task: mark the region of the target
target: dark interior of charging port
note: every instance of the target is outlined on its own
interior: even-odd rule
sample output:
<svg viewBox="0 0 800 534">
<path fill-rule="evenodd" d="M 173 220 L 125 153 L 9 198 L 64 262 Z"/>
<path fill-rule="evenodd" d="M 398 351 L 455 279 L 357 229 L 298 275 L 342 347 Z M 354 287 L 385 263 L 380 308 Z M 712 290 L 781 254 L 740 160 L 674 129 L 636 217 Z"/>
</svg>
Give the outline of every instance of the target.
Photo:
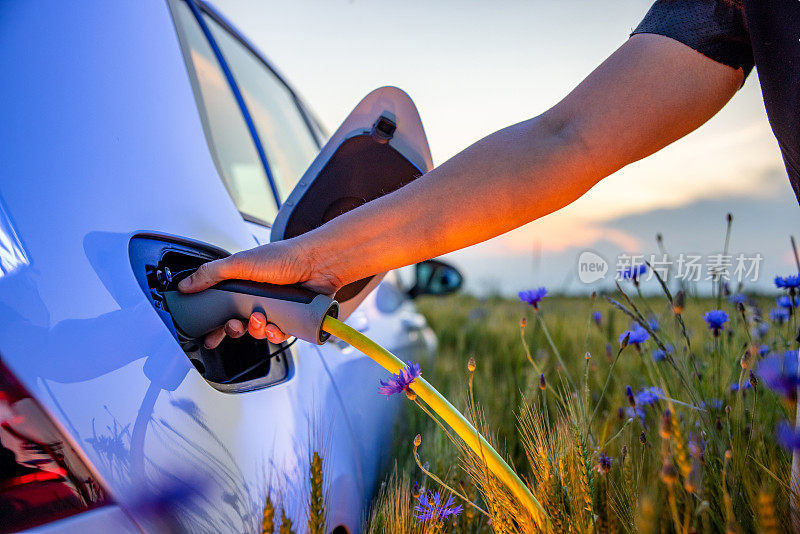
<svg viewBox="0 0 800 534">
<path fill-rule="evenodd" d="M 150 236 L 133 238 L 129 244 L 132 267 L 142 289 L 191 362 L 200 374 L 217 389 L 232 392 L 244 391 L 263 387 L 285 381 L 290 377 L 292 366 L 289 343 L 275 345 L 266 340 L 257 340 L 248 335 L 235 339 L 226 337 L 218 347 L 209 350 L 205 347 L 202 339 L 190 338 L 175 328 L 164 302 L 163 291 L 168 287 L 192 272 L 203 263 L 226 256 L 225 252 L 209 246 L 185 242 L 169 241 Z"/>
</svg>

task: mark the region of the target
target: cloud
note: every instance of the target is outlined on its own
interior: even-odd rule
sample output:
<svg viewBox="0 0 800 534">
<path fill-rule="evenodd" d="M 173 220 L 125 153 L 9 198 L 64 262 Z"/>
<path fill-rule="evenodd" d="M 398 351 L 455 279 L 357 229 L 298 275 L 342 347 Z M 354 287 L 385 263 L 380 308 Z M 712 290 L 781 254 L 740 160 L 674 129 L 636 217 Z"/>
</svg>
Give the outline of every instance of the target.
<svg viewBox="0 0 800 534">
<path fill-rule="evenodd" d="M 768 292 L 772 287 L 772 277 L 796 271 L 789 241 L 790 234 L 800 228 L 800 210 L 783 172 L 774 169 L 763 173 L 756 179 L 770 188 L 774 186 L 776 193 L 760 195 L 729 195 L 703 199 L 674 207 L 667 207 L 597 222 L 582 218 L 572 218 L 555 214 L 489 242 L 449 255 L 449 259 L 465 271 L 467 289 L 476 293 L 498 292 L 511 295 L 518 290 L 543 284 L 558 292 L 586 292 L 590 288 L 578 281 L 576 266 L 581 253 L 589 249 L 606 259 L 614 267 L 617 255 L 623 252 L 634 254 L 658 253 L 655 236 L 661 232 L 669 254 L 709 254 L 722 252 L 725 235 L 727 213 L 734 214 L 729 252 L 762 255 L 759 280 L 749 288 Z M 701 292 L 709 289 L 701 284 L 697 287 Z"/>
<path fill-rule="evenodd" d="M 632 235 L 624 229 L 606 226 L 584 218 L 561 213 L 557 213 L 543 218 L 493 240 L 498 253 L 505 254 L 512 254 L 516 252 L 529 251 L 534 246 L 544 252 L 560 252 L 577 247 L 589 247 L 602 240 L 610 243 L 622 249 L 636 249 L 641 247 L 641 242 L 639 238 Z"/>
</svg>

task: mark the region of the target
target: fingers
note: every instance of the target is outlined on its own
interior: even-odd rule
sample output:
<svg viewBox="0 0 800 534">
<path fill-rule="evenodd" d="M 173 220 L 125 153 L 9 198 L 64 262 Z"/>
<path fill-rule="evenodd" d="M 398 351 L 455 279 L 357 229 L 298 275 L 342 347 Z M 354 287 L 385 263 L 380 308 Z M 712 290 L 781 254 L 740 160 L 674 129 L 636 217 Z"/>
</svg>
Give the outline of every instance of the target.
<svg viewBox="0 0 800 534">
<path fill-rule="evenodd" d="M 207 349 L 213 349 L 217 347 L 225 337 L 225 327 L 223 326 L 218 328 L 207 334 L 204 340 L 204 344 Z"/>
<path fill-rule="evenodd" d="M 233 338 L 237 338 L 241 337 L 248 332 L 248 328 L 239 319 L 231 319 L 225 325 L 214 330 L 205 336 L 204 344 L 207 349 L 214 349 L 221 343 L 226 336 Z M 262 339 L 266 336 L 271 342 L 274 338 L 280 340 L 273 342 L 278 343 L 282 341 L 287 337 L 274 325 L 270 324 L 263 328 L 263 335 L 259 336 L 253 336 Z M 256 320 L 266 323 L 263 315 L 259 313 L 260 318 Z"/>
<path fill-rule="evenodd" d="M 180 291 L 188 293 L 199 292 L 223 280 L 238 277 L 238 269 L 239 263 L 236 255 L 203 264 L 193 273 L 179 283 L 178 288 Z"/>
<path fill-rule="evenodd" d="M 267 338 L 271 343 L 277 344 L 282 342 L 286 340 L 289 336 L 285 334 L 273 323 L 269 323 L 266 328 Z"/>
<path fill-rule="evenodd" d="M 289 337 L 285 334 L 274 324 L 267 322 L 267 318 L 260 312 L 256 312 L 251 315 L 248 325 L 248 331 L 250 335 L 257 339 L 267 339 L 271 342 L 277 344 L 283 342 Z"/>
<path fill-rule="evenodd" d="M 225 334 L 232 338 L 238 338 L 243 336 L 247 331 L 246 327 L 240 320 L 236 319 L 230 319 L 226 324 L 224 328 Z"/>
<path fill-rule="evenodd" d="M 267 325 L 266 317 L 260 312 L 254 312 L 250 317 L 248 325 L 248 330 L 251 336 L 257 339 L 263 339 L 267 337 L 266 327 Z"/>
</svg>

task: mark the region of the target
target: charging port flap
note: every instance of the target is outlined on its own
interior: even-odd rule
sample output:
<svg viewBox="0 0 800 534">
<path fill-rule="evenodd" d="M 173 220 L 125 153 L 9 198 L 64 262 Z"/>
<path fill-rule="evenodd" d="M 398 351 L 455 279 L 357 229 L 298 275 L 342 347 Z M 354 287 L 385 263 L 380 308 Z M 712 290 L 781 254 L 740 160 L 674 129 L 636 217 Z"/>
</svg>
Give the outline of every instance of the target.
<svg viewBox="0 0 800 534">
<path fill-rule="evenodd" d="M 432 159 L 423 127 L 417 109 L 407 94 L 396 87 L 383 87 L 372 92 L 360 102 L 330 139 L 279 210 L 271 232 L 271 241 L 288 239 L 309 231 L 350 210 L 402 187 L 432 169 Z M 381 280 L 385 273 L 351 283 L 340 289 L 335 296 L 340 306 L 340 318 L 345 319 Z"/>
</svg>

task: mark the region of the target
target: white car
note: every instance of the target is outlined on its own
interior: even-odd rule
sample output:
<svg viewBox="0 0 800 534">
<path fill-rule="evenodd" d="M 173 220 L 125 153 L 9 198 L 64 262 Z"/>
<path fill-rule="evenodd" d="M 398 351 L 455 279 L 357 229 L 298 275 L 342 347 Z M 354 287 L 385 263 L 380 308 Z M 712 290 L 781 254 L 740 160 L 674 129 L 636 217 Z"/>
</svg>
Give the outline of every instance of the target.
<svg viewBox="0 0 800 534">
<path fill-rule="evenodd" d="M 332 339 L 320 346 L 297 340 L 278 345 L 250 338 L 228 339 L 214 351 L 176 330 L 161 294 L 171 279 L 211 259 L 303 232 L 417 177 L 432 167 L 430 155 L 416 109 L 403 91 L 385 87 L 368 95 L 324 146 L 326 135 L 298 97 L 262 56 L 210 6 L 197 0 L 147 0 L 106 2 L 19 0 L 0 4 L 0 173 L 0 533 L 32 528 L 38 532 L 259 532 L 266 495 L 304 531 L 310 454 L 318 451 L 324 458 L 328 531 L 357 533 L 386 462 L 400 399 L 385 400 L 376 389 L 385 372 L 365 356 Z M 394 272 L 345 287 L 337 296 L 346 321 L 404 359 L 426 360 L 435 350 L 435 340 Z M 449 292 L 460 285 L 460 275 L 446 265 L 428 261 L 417 268 L 417 282 L 410 294 Z"/>
</svg>

